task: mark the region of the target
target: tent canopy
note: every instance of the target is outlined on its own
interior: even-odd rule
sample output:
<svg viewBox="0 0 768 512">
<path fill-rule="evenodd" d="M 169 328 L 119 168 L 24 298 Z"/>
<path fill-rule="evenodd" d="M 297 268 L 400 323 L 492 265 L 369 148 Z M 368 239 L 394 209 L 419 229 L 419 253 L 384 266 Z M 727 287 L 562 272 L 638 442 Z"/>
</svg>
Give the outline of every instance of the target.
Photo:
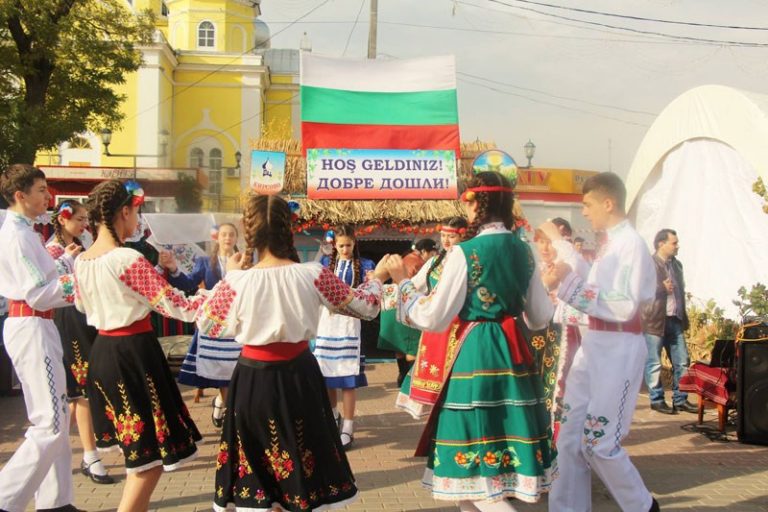
<svg viewBox="0 0 768 512">
<path fill-rule="evenodd" d="M 768 96 L 749 93 L 726 87 L 710 85 L 692 89 L 674 100 L 659 116 L 649 130 L 639 148 L 626 181 L 631 215 L 639 232 L 651 247 L 656 233 L 663 228 L 676 229 L 681 243 L 679 258 L 684 265 L 687 290 L 702 302 L 713 298 L 731 316 L 737 316 L 733 302 L 741 285 L 749 288 L 757 282 L 768 283 L 768 216 L 762 210 L 761 198 L 752 192 L 752 186 L 758 177 L 768 178 Z"/>
</svg>

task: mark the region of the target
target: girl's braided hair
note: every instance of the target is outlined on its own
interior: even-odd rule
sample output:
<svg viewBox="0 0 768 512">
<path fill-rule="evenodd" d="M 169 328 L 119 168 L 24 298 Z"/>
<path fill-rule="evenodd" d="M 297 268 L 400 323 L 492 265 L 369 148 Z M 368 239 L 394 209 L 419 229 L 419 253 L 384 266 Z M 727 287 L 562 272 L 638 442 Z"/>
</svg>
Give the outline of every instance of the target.
<svg viewBox="0 0 768 512">
<path fill-rule="evenodd" d="M 353 288 L 358 286 L 363 280 L 363 276 L 361 276 L 361 266 L 359 248 L 355 235 L 354 227 L 350 225 L 344 224 L 335 229 L 335 240 L 338 240 L 338 237 L 343 236 L 351 239 L 354 243 L 353 252 L 353 282 L 351 285 Z M 334 241 L 332 254 L 330 258 L 329 268 L 332 272 L 336 273 L 336 266 L 338 258 L 338 252 Z"/>
<path fill-rule="evenodd" d="M 59 244 L 63 247 L 67 245 L 63 237 L 63 226 L 59 219 L 61 213 L 61 209 L 67 206 L 71 207 L 74 216 L 80 211 L 86 209 L 82 203 L 74 200 L 64 200 L 56 208 L 52 217 L 54 233 L 54 238 L 58 244 Z M 84 246 L 78 237 L 73 237 L 73 242 L 82 247 Z"/>
<path fill-rule="evenodd" d="M 243 214 L 244 235 L 246 246 L 244 257 L 245 262 L 244 269 L 252 266 L 254 253 L 267 249 L 274 257 L 300 262 L 294 243 L 291 225 L 291 212 L 287 202 L 277 195 L 257 195 L 253 194 L 247 200 Z"/>
<path fill-rule="evenodd" d="M 91 224 L 94 228 L 94 240 L 98 235 L 98 227 L 103 224 L 105 225 L 117 245 L 122 247 L 122 242 L 114 227 L 114 219 L 121 208 L 129 204 L 131 196 L 121 181 L 117 180 L 110 180 L 98 184 L 89 195 L 86 206 Z"/>
</svg>

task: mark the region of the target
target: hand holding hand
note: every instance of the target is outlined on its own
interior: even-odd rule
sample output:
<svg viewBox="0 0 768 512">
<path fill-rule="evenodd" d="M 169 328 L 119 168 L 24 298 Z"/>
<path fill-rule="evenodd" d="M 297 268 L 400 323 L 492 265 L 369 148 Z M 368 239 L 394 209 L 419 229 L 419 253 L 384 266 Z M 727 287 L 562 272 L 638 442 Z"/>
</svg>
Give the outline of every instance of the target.
<svg viewBox="0 0 768 512">
<path fill-rule="evenodd" d="M 237 252 L 231 256 L 227 259 L 226 268 L 227 272 L 234 270 L 242 270 L 245 263 L 245 259 L 243 257 L 243 253 Z"/>
<path fill-rule="evenodd" d="M 382 256 L 381 260 L 377 263 L 376 267 L 372 273 L 373 274 L 373 278 L 378 279 L 382 282 L 386 281 L 390 277 L 386 267 L 389 258 L 389 254 Z"/>
<path fill-rule="evenodd" d="M 69 255 L 70 257 L 74 258 L 82 251 L 82 247 L 79 245 L 75 243 L 70 243 L 65 249 L 65 254 Z"/>
<path fill-rule="evenodd" d="M 398 284 L 409 276 L 402 258 L 401 256 L 394 254 L 395 255 L 390 255 L 386 263 L 386 268 L 393 281 Z"/>
<path fill-rule="evenodd" d="M 176 272 L 178 268 L 177 262 L 174 255 L 171 251 L 165 250 L 161 250 L 159 253 L 158 264 L 162 267 L 166 269 L 172 274 Z"/>
</svg>

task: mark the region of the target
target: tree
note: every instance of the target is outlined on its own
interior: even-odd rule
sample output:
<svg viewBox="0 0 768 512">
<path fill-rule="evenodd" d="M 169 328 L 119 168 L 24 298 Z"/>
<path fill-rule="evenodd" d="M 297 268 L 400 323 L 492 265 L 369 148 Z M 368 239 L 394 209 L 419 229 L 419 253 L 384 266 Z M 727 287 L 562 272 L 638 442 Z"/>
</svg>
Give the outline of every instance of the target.
<svg viewBox="0 0 768 512">
<path fill-rule="evenodd" d="M 138 46 L 151 44 L 154 17 L 149 11 L 135 15 L 119 0 L 0 0 L 0 164 L 15 162 L 33 163 L 37 151 L 53 148 L 80 132 L 116 127 L 122 119 L 119 106 L 124 97 L 114 91 L 114 86 L 124 83 L 126 74 L 137 70 L 142 62 Z"/>
<path fill-rule="evenodd" d="M 202 208 L 202 187 L 196 179 L 186 175 L 180 174 L 178 181 L 175 198 L 177 206 L 178 213 L 199 213 Z"/>
</svg>

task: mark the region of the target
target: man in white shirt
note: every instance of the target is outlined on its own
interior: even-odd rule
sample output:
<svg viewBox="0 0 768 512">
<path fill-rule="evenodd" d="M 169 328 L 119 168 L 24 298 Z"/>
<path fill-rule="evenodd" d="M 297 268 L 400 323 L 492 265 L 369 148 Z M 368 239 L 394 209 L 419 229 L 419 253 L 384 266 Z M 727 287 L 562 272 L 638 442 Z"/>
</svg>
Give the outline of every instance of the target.
<svg viewBox="0 0 768 512">
<path fill-rule="evenodd" d="M 567 378 L 559 437 L 557 441 L 559 478 L 554 481 L 549 500 L 550 510 L 557 512 L 591 512 L 591 470 L 595 471 L 624 512 L 656 512 L 660 507 L 645 486 L 641 477 L 622 445 L 631 424 L 642 379 L 647 351 L 640 320 L 640 306 L 653 298 L 656 274 L 654 264 L 644 242 L 627 220 L 625 212 L 626 189 L 620 178 L 612 173 L 601 173 L 590 178 L 584 184 L 583 213 L 595 230 L 606 230 L 607 240 L 585 281 L 564 262 L 557 263 L 552 270 L 543 276 L 544 283 L 551 289 L 558 287 L 558 298 L 589 315 L 589 328 L 575 357 Z"/>
</svg>

